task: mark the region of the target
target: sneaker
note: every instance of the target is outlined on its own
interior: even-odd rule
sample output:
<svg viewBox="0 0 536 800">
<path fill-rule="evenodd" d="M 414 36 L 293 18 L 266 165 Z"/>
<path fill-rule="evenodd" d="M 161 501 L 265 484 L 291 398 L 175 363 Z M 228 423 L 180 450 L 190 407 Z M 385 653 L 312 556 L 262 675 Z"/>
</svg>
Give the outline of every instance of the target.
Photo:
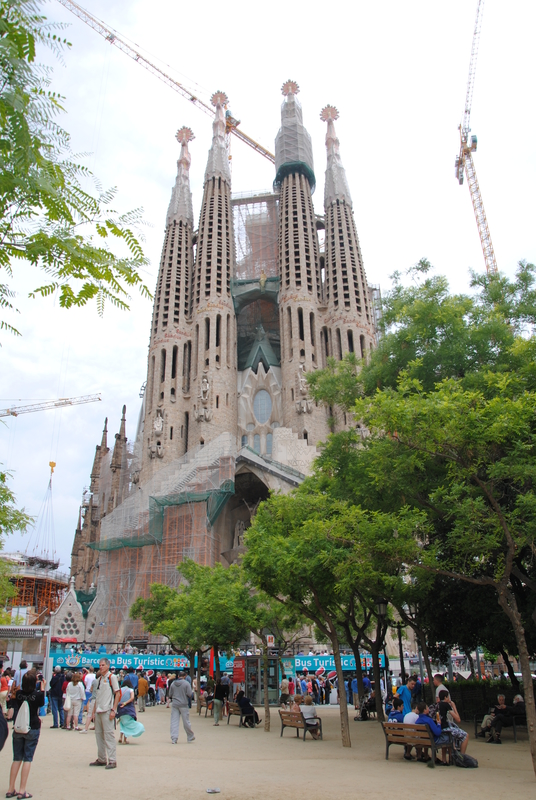
<svg viewBox="0 0 536 800">
<path fill-rule="evenodd" d="M 411 761 L 415 760 L 413 756 L 409 754 L 404 754 L 404 756 L 403 756 L 405 760 Z"/>
<path fill-rule="evenodd" d="M 498 744 L 502 744 L 502 740 L 501 739 L 498 735 L 495 740 L 495 743 Z"/>
<path fill-rule="evenodd" d="M 89 766 L 101 766 L 105 767 L 107 766 L 106 762 L 101 761 L 97 759 L 93 762 L 90 762 Z"/>
<path fill-rule="evenodd" d="M 87 734 L 88 732 L 88 731 L 84 729 L 85 730 L 80 730 L 78 731 L 82 734 Z"/>
<path fill-rule="evenodd" d="M 110 762 L 104 767 L 107 769 L 115 769 L 117 766 L 116 762 Z"/>
<path fill-rule="evenodd" d="M 176 745 L 177 744 L 177 740 L 172 740 L 172 744 Z"/>
<path fill-rule="evenodd" d="M 188 742 L 189 743 L 195 741 L 195 736 L 193 737 L 192 738 L 187 740 Z"/>
</svg>

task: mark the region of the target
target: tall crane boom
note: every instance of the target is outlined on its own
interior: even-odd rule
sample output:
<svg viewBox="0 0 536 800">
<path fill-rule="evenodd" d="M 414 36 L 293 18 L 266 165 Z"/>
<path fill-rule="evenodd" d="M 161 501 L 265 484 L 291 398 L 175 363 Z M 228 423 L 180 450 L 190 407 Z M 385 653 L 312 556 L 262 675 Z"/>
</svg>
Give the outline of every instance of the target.
<svg viewBox="0 0 536 800">
<path fill-rule="evenodd" d="M 96 18 L 72 0 L 58 0 L 61 4 L 104 38 L 162 81 L 171 88 L 176 91 L 195 106 L 212 118 L 214 117 L 214 108 L 203 101 L 179 82 L 173 79 L 134 48 L 118 36 L 116 32 L 110 29 L 101 21 Z M 269 151 L 238 128 L 240 122 L 227 113 L 226 120 L 227 132 L 234 135 L 253 149 L 275 164 L 275 156 Z"/>
<path fill-rule="evenodd" d="M 472 44 L 464 112 L 462 121 L 459 127 L 460 135 L 460 150 L 455 162 L 455 175 L 460 185 L 462 186 L 465 172 L 475 215 L 487 272 L 492 273 L 498 270 L 480 189 L 476 174 L 472 153 L 477 150 L 477 139 L 476 135 L 470 136 L 470 118 L 479 42 L 480 38 L 484 0 L 478 0 L 476 17 Z"/>
<path fill-rule="evenodd" d="M 6 409 L 0 409 L 0 417 L 17 416 L 20 414 L 59 408 L 76 405 L 101 401 L 101 394 L 89 395 L 71 398 L 61 398 L 57 400 L 49 401 L 22 406 L 18 406 Z"/>
</svg>

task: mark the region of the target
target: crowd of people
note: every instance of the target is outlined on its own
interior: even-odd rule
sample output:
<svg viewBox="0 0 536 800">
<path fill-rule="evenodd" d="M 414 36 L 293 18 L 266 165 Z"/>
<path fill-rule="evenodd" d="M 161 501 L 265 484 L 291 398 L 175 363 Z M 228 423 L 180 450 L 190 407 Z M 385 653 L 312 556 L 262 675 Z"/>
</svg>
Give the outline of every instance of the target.
<svg viewBox="0 0 536 800">
<path fill-rule="evenodd" d="M 105 656 L 100 657 L 98 669 L 88 666 L 79 671 L 66 671 L 56 665 L 46 694 L 43 675 L 22 660 L 17 671 L 7 668 L 0 674 L 0 750 L 8 737 L 8 720 L 13 722 L 13 760 L 6 797 L 26 800 L 32 796 L 26 791 L 30 770 L 39 739 L 41 726 L 49 702 L 53 729 L 87 734 L 91 730 L 95 731 L 97 756 L 90 766 L 116 769 L 116 732 L 119 728 L 119 745 L 128 745 L 130 737 L 140 737 L 146 730 L 137 717 L 150 705 L 166 705 L 170 710 L 170 735 L 173 745 L 178 743 L 181 719 L 187 743 L 196 740 L 189 717 L 193 698 L 199 694 L 208 708 L 213 708 L 214 726 L 219 726 L 231 698 L 241 707 L 246 726 L 255 727 L 262 722 L 253 704 L 239 685 L 233 693 L 232 678 L 225 672 L 214 681 L 203 676 L 198 687 L 196 678 L 182 671 L 170 673 L 146 671 L 140 667 L 115 670 Z M 411 675 L 406 682 L 389 680 L 387 687 L 382 679 L 379 688 L 389 722 L 423 724 L 430 728 L 438 752 L 437 765 L 446 765 L 446 745 L 451 745 L 464 757 L 470 737 L 460 726 L 461 718 L 455 703 L 446 688 L 441 673 L 433 677 L 434 700 L 430 705 L 423 699 L 423 686 L 416 675 Z M 295 676 L 283 674 L 280 684 L 280 705 L 282 709 L 301 712 L 313 739 L 320 739 L 321 731 L 316 706 L 339 702 L 340 690 L 336 675 L 320 671 L 313 675 L 305 668 L 302 673 Z M 479 735 L 490 743 L 501 744 L 501 730 L 526 715 L 522 695 L 516 695 L 512 705 L 508 706 L 504 695 L 499 693 L 496 703 L 483 718 Z M 366 719 L 364 713 L 375 706 L 374 683 L 369 675 L 363 674 L 361 695 L 356 675 L 345 676 L 344 687 L 347 701 L 358 713 L 354 720 Z M 426 748 L 417 748 L 415 756 L 408 745 L 403 753 L 406 760 L 431 761 Z M 20 774 L 19 789 L 15 786 Z"/>
</svg>

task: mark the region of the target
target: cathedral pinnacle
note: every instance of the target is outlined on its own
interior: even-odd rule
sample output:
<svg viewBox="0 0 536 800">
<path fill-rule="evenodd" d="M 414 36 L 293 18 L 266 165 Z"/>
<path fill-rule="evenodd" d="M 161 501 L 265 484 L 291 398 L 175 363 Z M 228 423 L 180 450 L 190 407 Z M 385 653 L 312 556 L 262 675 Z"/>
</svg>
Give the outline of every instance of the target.
<svg viewBox="0 0 536 800">
<path fill-rule="evenodd" d="M 299 86 L 295 81 L 289 80 L 283 84 L 281 91 L 286 98 L 288 95 L 297 95 L 300 91 Z"/>
<path fill-rule="evenodd" d="M 175 219 L 183 219 L 189 224 L 193 226 L 193 215 L 192 198 L 189 180 L 189 170 L 191 162 L 191 158 L 188 148 L 188 142 L 195 138 L 192 130 L 188 127 L 184 126 L 177 131 L 176 138 L 181 145 L 181 152 L 177 164 L 177 178 L 173 189 L 167 216 L 167 224 L 169 224 Z"/>
<path fill-rule="evenodd" d="M 281 108 L 281 126 L 275 141 L 276 184 L 280 184 L 287 175 L 294 173 L 300 173 L 306 176 L 313 192 L 315 184 L 314 168 L 311 137 L 303 125 L 303 116 L 301 104 L 297 99 L 297 95 L 300 91 L 297 82 L 288 79 L 283 85 L 281 90 L 285 99 Z"/>
<path fill-rule="evenodd" d="M 327 167 L 325 177 L 324 204 L 326 207 L 336 200 L 344 200 L 351 208 L 352 204 L 350 192 L 346 177 L 345 171 L 341 161 L 340 152 L 340 143 L 335 131 L 334 121 L 340 117 L 338 111 L 333 105 L 326 105 L 322 110 L 320 116 L 321 120 L 327 122 L 327 131 L 325 140 L 327 152 Z"/>
<path fill-rule="evenodd" d="M 221 177 L 230 184 L 231 176 L 229 162 L 229 157 L 226 139 L 226 128 L 225 109 L 229 101 L 227 96 L 224 92 L 218 91 L 211 96 L 211 102 L 216 110 L 213 126 L 213 136 L 212 145 L 209 151 L 208 159 L 205 174 L 205 182 L 214 177 Z"/>
</svg>

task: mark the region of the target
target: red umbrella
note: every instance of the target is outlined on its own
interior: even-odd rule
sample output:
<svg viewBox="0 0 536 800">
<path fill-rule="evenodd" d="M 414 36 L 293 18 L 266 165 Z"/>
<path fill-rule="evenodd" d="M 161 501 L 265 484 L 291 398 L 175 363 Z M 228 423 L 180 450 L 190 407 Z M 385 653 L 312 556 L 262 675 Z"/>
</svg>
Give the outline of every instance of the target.
<svg viewBox="0 0 536 800">
<path fill-rule="evenodd" d="M 324 668 L 323 666 L 316 670 L 315 674 L 317 677 L 321 677 L 324 674 L 325 670 L 325 666 Z"/>
<path fill-rule="evenodd" d="M 336 670 L 334 670 L 329 672 L 327 677 L 331 680 L 337 676 L 337 674 Z"/>
</svg>

